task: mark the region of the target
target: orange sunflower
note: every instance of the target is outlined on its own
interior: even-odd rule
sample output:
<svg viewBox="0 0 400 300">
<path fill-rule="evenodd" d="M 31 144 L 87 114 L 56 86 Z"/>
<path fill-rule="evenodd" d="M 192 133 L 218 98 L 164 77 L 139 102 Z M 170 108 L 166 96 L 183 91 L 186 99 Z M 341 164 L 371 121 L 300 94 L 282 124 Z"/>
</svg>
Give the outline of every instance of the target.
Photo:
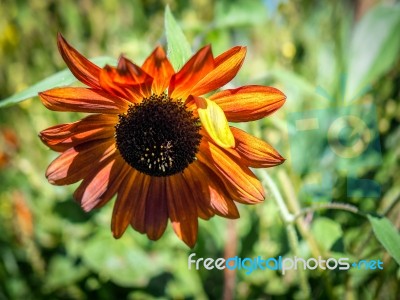
<svg viewBox="0 0 400 300">
<path fill-rule="evenodd" d="M 255 204 L 264 200 L 264 191 L 260 182 L 249 168 L 271 167 L 282 163 L 284 159 L 275 149 L 265 142 L 233 126 L 229 126 L 228 122 L 252 121 L 265 117 L 280 108 L 285 101 L 285 94 L 272 87 L 254 85 L 225 90 L 206 96 L 232 80 L 240 69 L 246 54 L 246 47 L 236 46 L 214 58 L 210 46 L 203 47 L 176 73 L 162 48 L 158 46 L 140 67 L 123 56 L 119 58 L 117 67 L 107 66 L 100 68 L 92 63 L 67 43 L 59 33 L 58 45 L 61 55 L 75 77 L 87 86 L 55 88 L 39 94 L 44 105 L 50 110 L 83 112 L 91 114 L 76 122 L 53 126 L 39 133 L 41 140 L 51 149 L 61 153 L 48 167 L 46 175 L 49 182 L 56 185 L 67 185 L 82 181 L 73 196 L 86 211 L 103 206 L 117 193 L 110 227 L 115 238 L 120 238 L 129 225 L 152 240 L 160 239 L 165 230 L 169 219 L 175 232 L 188 246 L 193 247 L 197 241 L 198 218 L 207 219 L 215 215 L 230 218 L 238 218 L 239 214 L 234 201 L 246 204 Z"/>
</svg>

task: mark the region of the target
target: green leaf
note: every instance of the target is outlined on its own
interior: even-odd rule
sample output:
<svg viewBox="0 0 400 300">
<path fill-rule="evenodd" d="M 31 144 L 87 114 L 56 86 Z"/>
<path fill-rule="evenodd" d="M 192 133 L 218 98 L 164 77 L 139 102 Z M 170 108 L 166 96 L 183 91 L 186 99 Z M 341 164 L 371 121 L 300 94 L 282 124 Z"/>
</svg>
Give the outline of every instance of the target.
<svg viewBox="0 0 400 300">
<path fill-rule="evenodd" d="M 342 235 L 342 229 L 338 223 L 328 218 L 320 217 L 313 222 L 311 230 L 320 247 L 325 251 L 329 251 L 334 244 Z"/>
<path fill-rule="evenodd" d="M 168 57 L 172 64 L 175 70 L 179 70 L 190 57 L 191 57 L 192 53 L 190 45 L 185 36 L 182 30 L 173 16 L 168 6 L 166 6 L 165 13 L 165 25 L 167 44 L 167 53 Z"/>
<path fill-rule="evenodd" d="M 166 291 L 169 299 L 178 299 L 185 298 L 189 299 L 194 297 L 196 299 L 208 299 L 202 287 L 202 283 L 201 278 L 198 272 L 194 270 L 195 266 L 192 265 L 189 271 L 188 264 L 188 258 L 185 252 L 180 254 L 174 258 L 174 262 L 170 269 L 172 274 L 174 274 L 174 280 L 170 282 L 167 286 Z M 196 254 L 193 259 L 198 259 L 200 256 Z"/>
<path fill-rule="evenodd" d="M 350 101 L 354 100 L 358 96 L 383 74 L 389 70 L 398 57 L 400 49 L 400 5 L 393 6 L 383 5 L 377 5 L 374 9 L 370 10 L 355 27 L 350 45 L 348 60 L 347 76 L 345 100 Z"/>
<path fill-rule="evenodd" d="M 372 226 L 374 233 L 378 240 L 392 257 L 396 260 L 396 261 L 400 266 L 400 234 L 391 222 L 386 218 L 379 218 L 369 215 L 368 218 Z"/>
<path fill-rule="evenodd" d="M 127 287 L 138 286 L 145 287 L 151 278 L 159 274 L 162 270 L 161 258 L 162 254 L 157 254 L 151 255 L 142 250 L 140 246 L 134 242 L 134 239 L 127 236 L 120 240 L 116 240 L 107 232 L 101 231 L 88 240 L 82 250 L 82 257 L 83 261 L 87 266 L 106 280 L 108 279 L 121 286 Z"/>
<path fill-rule="evenodd" d="M 0 101 L 0 108 L 14 105 L 20 102 L 36 96 L 38 95 L 38 93 L 52 88 L 70 85 L 71 84 L 77 81 L 77 80 L 70 71 L 69 69 L 65 69 L 54 74 L 48 77 L 26 89 L 20 92 Z M 109 57 L 98 57 L 90 60 L 97 65 L 102 66 L 106 64 L 116 65 L 116 59 Z"/>
<path fill-rule="evenodd" d="M 85 266 L 81 265 L 75 265 L 73 259 L 57 255 L 52 257 L 48 267 L 48 271 L 46 273 L 46 279 L 44 288 L 49 291 L 53 291 L 66 286 L 70 286 L 79 281 L 87 275 L 89 271 Z"/>
</svg>

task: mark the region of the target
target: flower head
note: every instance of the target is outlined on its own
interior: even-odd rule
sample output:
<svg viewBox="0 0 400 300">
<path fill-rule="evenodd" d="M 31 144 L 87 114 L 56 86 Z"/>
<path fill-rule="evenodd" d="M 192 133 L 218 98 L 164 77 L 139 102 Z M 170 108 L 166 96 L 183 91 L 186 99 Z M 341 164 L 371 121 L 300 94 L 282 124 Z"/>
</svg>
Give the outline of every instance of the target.
<svg viewBox="0 0 400 300">
<path fill-rule="evenodd" d="M 73 196 L 86 212 L 102 206 L 117 194 L 112 217 L 111 227 L 114 237 L 120 238 L 129 224 L 136 230 L 156 241 L 163 235 L 169 219 L 176 235 L 192 248 L 197 240 L 198 218 L 207 219 L 215 215 L 231 218 L 238 218 L 239 214 L 234 201 L 250 205 L 264 200 L 264 191 L 260 182 L 249 168 L 269 167 L 281 164 L 284 160 L 275 149 L 265 142 L 227 123 L 253 121 L 269 115 L 282 106 L 286 96 L 276 88 L 253 85 L 220 91 L 206 97 L 205 95 L 218 89 L 234 78 L 243 63 L 246 51 L 245 47 L 235 47 L 214 58 L 210 45 L 201 49 L 176 73 L 161 47 L 157 47 L 140 67 L 123 56 L 119 58 L 117 67 L 106 66 L 102 69 L 93 64 L 72 47 L 59 34 L 58 46 L 62 56 L 74 76 L 88 87 L 58 87 L 39 94 L 44 105 L 50 110 L 83 112 L 91 114 L 77 122 L 53 126 L 39 133 L 41 140 L 53 150 L 61 153 L 48 167 L 46 175 L 50 183 L 57 185 L 66 185 L 82 181 Z"/>
</svg>

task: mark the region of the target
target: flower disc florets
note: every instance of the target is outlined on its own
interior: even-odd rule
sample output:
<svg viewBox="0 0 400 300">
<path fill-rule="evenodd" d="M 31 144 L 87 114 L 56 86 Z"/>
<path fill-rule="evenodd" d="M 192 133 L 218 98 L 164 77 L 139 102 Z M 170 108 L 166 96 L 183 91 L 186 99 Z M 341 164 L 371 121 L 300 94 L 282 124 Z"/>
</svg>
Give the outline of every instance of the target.
<svg viewBox="0 0 400 300">
<path fill-rule="evenodd" d="M 131 105 L 126 113 L 119 115 L 119 122 L 116 126 L 116 133 L 115 135 L 117 147 L 121 155 L 128 164 L 137 170 L 151 176 L 169 176 L 181 172 L 195 160 L 201 138 L 199 133 L 200 127 L 199 119 L 194 117 L 192 112 L 187 110 L 181 100 L 172 99 L 165 94 L 161 95 L 153 95 L 138 104 Z"/>
</svg>

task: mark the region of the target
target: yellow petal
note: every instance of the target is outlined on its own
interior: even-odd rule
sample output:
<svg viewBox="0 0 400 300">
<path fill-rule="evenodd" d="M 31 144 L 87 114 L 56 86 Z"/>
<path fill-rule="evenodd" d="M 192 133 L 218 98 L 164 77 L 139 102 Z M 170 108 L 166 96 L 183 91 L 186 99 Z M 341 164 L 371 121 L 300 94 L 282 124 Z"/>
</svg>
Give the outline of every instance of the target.
<svg viewBox="0 0 400 300">
<path fill-rule="evenodd" d="M 209 100 L 205 98 L 198 97 L 194 97 L 198 112 L 199 117 L 203 126 L 209 135 L 215 142 L 218 146 L 225 148 L 233 148 L 235 145 L 235 140 L 233 135 L 231 131 L 227 120 L 223 110 L 213 101 Z"/>
</svg>

